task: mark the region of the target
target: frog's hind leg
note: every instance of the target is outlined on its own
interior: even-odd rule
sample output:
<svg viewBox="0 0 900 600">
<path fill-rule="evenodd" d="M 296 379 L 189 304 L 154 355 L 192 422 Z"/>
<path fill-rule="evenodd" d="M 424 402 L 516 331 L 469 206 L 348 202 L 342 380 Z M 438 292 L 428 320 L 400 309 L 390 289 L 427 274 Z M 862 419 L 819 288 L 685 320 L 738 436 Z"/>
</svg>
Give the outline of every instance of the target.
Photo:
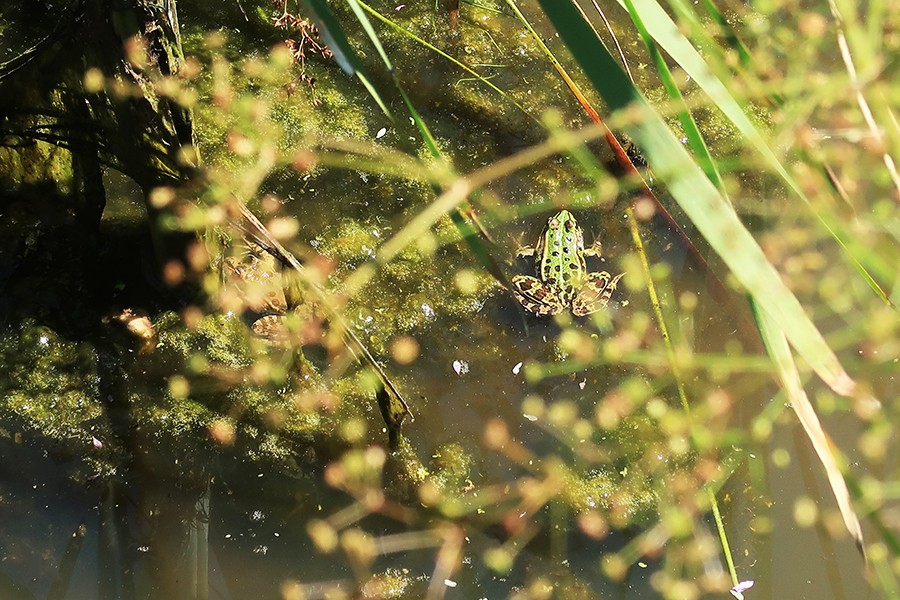
<svg viewBox="0 0 900 600">
<path fill-rule="evenodd" d="M 613 292 L 616 288 L 619 281 L 625 273 L 612 277 L 607 271 L 589 273 L 585 282 L 580 291 L 574 299 L 572 305 L 572 311 L 575 316 L 585 316 L 606 308 Z"/>
<path fill-rule="evenodd" d="M 562 311 L 564 307 L 557 293 L 543 282 L 533 276 L 519 275 L 512 278 L 512 290 L 517 300 L 528 310 L 540 316 L 555 315 Z"/>
</svg>

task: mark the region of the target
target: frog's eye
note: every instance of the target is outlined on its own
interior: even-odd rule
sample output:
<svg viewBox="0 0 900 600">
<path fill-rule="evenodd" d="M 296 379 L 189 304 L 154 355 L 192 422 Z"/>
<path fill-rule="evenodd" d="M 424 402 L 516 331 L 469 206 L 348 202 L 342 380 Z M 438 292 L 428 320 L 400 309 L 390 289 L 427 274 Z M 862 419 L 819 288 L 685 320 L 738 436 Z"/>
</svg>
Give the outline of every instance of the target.
<svg viewBox="0 0 900 600">
<path fill-rule="evenodd" d="M 572 230 L 575 226 L 575 225 L 574 221 L 571 220 L 567 220 L 565 224 L 566 229 L 568 230 Z"/>
<path fill-rule="evenodd" d="M 557 229 L 559 226 L 559 221 L 555 218 L 551 218 L 548 224 L 549 228 L 553 229 Z"/>
</svg>

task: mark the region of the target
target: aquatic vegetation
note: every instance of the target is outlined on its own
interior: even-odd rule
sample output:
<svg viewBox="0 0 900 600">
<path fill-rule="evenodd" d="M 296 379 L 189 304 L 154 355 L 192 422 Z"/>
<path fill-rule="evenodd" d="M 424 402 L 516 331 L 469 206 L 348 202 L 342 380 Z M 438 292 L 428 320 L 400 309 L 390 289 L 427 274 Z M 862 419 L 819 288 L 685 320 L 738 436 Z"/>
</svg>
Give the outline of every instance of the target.
<svg viewBox="0 0 900 600">
<path fill-rule="evenodd" d="M 168 595 L 211 596 L 208 561 L 213 554 L 232 597 L 564 597 L 649 596 L 692 598 L 725 593 L 758 597 L 841 596 L 866 586 L 891 596 L 898 589 L 891 452 L 896 449 L 896 253 L 897 139 L 888 64 L 897 47 L 896 23 L 879 3 L 860 10 L 841 2 L 795 9 L 779 1 L 743 8 L 627 0 L 602 15 L 584 17 L 573 3 L 464 2 L 451 14 L 429 3 L 249 1 L 217 5 L 181 2 L 181 32 L 168 21 L 136 32 L 104 62 L 92 51 L 43 71 L 52 85 L 35 114 L 12 111 L 0 139 L 0 158 L 12 171 L 0 181 L 5 219 L 0 294 L 0 447 L 22 458 L 32 449 L 66 465 L 54 473 L 99 507 L 96 535 L 109 597 L 135 586 L 129 535 L 146 554 L 149 583 Z M 69 111 L 97 126 L 84 138 L 51 117 Z M 0 64 L 0 90 L 28 87 L 14 62 Z M 0 480 L 0 509 L 12 506 L 4 487 L 25 481 L 29 465 L 17 465 L 16 479 Z M 580 238 L 553 239 L 554 221 Z M 19 61 L 40 55 L 23 41 Z M 875 568 L 867 576 L 858 548 Z"/>
<path fill-rule="evenodd" d="M 4 376 L 0 381 L 0 405 L 4 438 L 16 437 L 18 442 L 45 446 L 54 452 L 63 454 L 79 466 L 75 476 L 82 480 L 97 474 L 96 468 L 108 473 L 115 465 L 104 464 L 113 451 L 114 440 L 99 392 L 96 350 L 88 343 L 68 341 L 48 327 L 27 320 L 20 323 L 17 328 L 5 330 L 0 338 L 0 358 L 4 367 Z"/>
</svg>

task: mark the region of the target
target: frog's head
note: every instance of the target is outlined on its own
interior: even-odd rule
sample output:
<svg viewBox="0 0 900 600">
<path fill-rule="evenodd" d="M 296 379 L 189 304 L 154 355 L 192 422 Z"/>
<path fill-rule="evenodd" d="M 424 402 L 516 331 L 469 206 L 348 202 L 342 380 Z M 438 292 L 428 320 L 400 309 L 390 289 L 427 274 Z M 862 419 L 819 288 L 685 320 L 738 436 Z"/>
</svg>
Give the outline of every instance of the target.
<svg viewBox="0 0 900 600">
<path fill-rule="evenodd" d="M 583 234 L 574 217 L 568 210 L 561 210 L 549 219 L 545 231 L 548 234 L 559 244 L 564 244 L 574 246 L 583 246 Z"/>
<path fill-rule="evenodd" d="M 551 217 L 550 222 L 556 221 L 556 227 L 561 227 L 565 229 L 571 230 L 577 227 L 577 223 L 573 215 L 567 210 L 563 209 Z"/>
</svg>

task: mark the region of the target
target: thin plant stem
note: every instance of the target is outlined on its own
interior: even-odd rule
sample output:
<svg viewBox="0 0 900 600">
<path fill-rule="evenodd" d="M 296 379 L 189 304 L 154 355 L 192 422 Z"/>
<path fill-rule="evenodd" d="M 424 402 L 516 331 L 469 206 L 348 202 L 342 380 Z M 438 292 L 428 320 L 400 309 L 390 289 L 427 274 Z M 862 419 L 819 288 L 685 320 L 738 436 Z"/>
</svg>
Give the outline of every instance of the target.
<svg viewBox="0 0 900 600">
<path fill-rule="evenodd" d="M 849 45 L 844 30 L 844 20 L 834 0 L 830 0 L 829 3 L 832 14 L 838 26 L 837 38 L 841 56 L 847 70 L 862 115 L 875 140 L 884 145 L 884 133 L 876 122 L 868 102 L 863 93 L 863 82 L 861 81 L 851 54 Z M 894 185 L 900 193 L 900 176 L 893 158 L 886 150 L 882 155 L 882 159 Z"/>
<path fill-rule="evenodd" d="M 714 491 L 708 485 L 705 488 L 712 511 L 723 552 L 733 585 L 737 586 L 739 581 L 733 559 L 724 524 Z"/>
<path fill-rule="evenodd" d="M 629 227 L 635 248 L 640 259 L 646 281 L 648 293 L 662 338 L 682 407 L 688 419 L 689 426 L 693 438 L 693 429 L 691 417 L 691 411 L 677 358 L 676 353 L 669 334 L 645 249 L 640 234 L 633 209 L 630 205 L 626 210 Z M 734 585 L 739 582 L 716 496 L 714 491 L 707 484 L 706 493 L 712 510 L 724 556 Z"/>
</svg>

